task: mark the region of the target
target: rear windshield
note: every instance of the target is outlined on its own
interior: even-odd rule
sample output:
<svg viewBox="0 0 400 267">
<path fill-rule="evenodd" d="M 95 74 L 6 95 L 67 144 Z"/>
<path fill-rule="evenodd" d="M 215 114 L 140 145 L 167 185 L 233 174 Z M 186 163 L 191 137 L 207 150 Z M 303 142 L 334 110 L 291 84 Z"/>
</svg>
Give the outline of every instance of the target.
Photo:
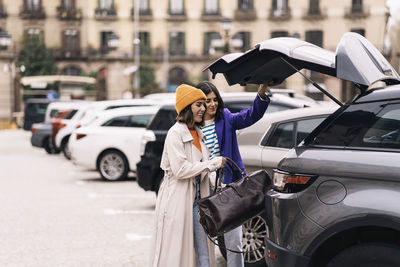
<svg viewBox="0 0 400 267">
<path fill-rule="evenodd" d="M 175 123 L 175 119 L 177 115 L 177 113 L 172 109 L 160 109 L 154 117 L 149 126 L 148 129 L 153 130 L 168 130 Z"/>
<path fill-rule="evenodd" d="M 318 134 L 313 139 L 309 144 L 355 148 L 400 149 L 400 103 L 375 102 L 373 103 L 368 103 L 352 105 L 348 108 Z"/>
<path fill-rule="evenodd" d="M 26 107 L 26 109 L 25 113 L 31 115 L 45 115 L 47 107 L 49 103 L 28 103 Z"/>
<path fill-rule="evenodd" d="M 64 119 L 69 120 L 74 117 L 74 116 L 77 112 L 79 110 L 75 109 L 73 110 L 66 115 Z"/>
</svg>

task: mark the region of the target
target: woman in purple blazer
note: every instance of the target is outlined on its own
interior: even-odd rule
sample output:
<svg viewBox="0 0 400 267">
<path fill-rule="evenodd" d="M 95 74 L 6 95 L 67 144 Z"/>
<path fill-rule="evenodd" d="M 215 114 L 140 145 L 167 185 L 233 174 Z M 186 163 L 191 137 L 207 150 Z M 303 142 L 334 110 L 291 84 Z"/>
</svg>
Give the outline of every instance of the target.
<svg viewBox="0 0 400 267">
<path fill-rule="evenodd" d="M 205 142 L 210 154 L 210 159 L 218 156 L 229 157 L 245 172 L 244 165 L 240 154 L 236 134 L 236 130 L 245 128 L 253 124 L 263 117 L 270 101 L 269 97 L 266 93 L 267 89 L 267 85 L 260 85 L 252 107 L 242 110 L 237 113 L 231 113 L 228 109 L 224 108 L 224 103 L 216 87 L 210 82 L 204 81 L 196 86 L 204 92 L 207 97 L 206 104 L 207 109 L 204 118 L 204 126 L 201 128 L 205 136 Z M 237 250 L 242 250 L 242 227 L 240 226 L 224 235 L 225 245 L 228 249 Z M 227 267 L 239 267 L 244 265 L 243 255 L 238 253 L 234 253 L 227 251 Z M 229 168 L 225 168 L 225 174 L 223 178 L 223 184 L 228 184 L 236 180 Z"/>
</svg>

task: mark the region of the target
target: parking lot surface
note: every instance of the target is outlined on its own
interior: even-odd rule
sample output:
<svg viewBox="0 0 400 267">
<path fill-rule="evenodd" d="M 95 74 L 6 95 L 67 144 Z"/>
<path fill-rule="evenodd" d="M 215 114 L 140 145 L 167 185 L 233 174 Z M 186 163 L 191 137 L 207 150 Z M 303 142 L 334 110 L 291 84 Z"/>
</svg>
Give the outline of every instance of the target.
<svg viewBox="0 0 400 267">
<path fill-rule="evenodd" d="M 42 149 L 32 147 L 29 140 L 31 133 L 20 130 L 2 130 L 0 134 L 0 165 L 1 169 L 0 182 L 0 248 L 0 266 L 147 266 L 154 215 L 156 197 L 153 192 L 145 192 L 137 184 L 131 174 L 128 180 L 117 182 L 106 182 L 101 180 L 98 172 L 86 170 L 75 166 L 61 155 L 49 155 Z M 224 260 L 218 255 L 218 266 L 225 266 Z"/>
</svg>

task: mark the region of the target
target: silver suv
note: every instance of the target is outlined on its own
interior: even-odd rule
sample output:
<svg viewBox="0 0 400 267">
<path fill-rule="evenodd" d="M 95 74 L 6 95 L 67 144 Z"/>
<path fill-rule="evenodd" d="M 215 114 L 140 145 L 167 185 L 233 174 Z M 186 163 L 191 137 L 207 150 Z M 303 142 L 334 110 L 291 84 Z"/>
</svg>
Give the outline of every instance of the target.
<svg viewBox="0 0 400 267">
<path fill-rule="evenodd" d="M 214 74 L 223 73 L 230 84 L 258 83 L 273 80 L 278 83 L 304 68 L 319 72 L 352 82 L 360 90 L 360 94 L 348 103 L 343 104 L 335 100 L 341 107 L 326 119 L 297 146 L 289 151 L 279 164 L 273 175 L 273 187 L 266 196 L 265 219 L 267 223 L 266 248 L 266 262 L 269 267 L 295 266 L 308 267 L 400 266 L 400 191 L 400 84 L 400 77 L 392 67 L 373 45 L 363 37 L 354 33 L 348 33 L 343 36 L 334 53 L 300 40 L 289 38 L 276 38 L 262 42 L 254 49 L 242 55 L 226 55 L 209 67 Z M 372 89 L 378 82 L 386 83 L 384 86 Z M 331 97 L 328 92 L 316 85 Z"/>
</svg>

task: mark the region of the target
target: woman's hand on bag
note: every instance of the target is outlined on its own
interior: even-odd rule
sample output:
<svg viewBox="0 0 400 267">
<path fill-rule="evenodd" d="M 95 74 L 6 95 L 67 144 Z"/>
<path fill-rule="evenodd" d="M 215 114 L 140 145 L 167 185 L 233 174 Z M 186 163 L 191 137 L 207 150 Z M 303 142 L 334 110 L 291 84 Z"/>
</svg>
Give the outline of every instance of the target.
<svg viewBox="0 0 400 267">
<path fill-rule="evenodd" d="M 223 167 L 224 167 L 227 161 L 228 160 L 224 157 L 222 157 L 221 169 Z"/>
</svg>

